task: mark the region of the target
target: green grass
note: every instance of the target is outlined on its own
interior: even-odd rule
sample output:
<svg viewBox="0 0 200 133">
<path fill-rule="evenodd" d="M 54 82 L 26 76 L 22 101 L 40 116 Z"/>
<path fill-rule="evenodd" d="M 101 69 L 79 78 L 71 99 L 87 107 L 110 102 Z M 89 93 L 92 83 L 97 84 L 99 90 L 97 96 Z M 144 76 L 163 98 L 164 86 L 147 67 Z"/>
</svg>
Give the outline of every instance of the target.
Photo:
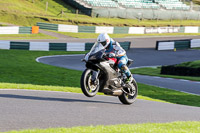
<svg viewBox="0 0 200 133">
<path fill-rule="evenodd" d="M 8 133 L 198 133 L 200 128 L 200 123 L 199 121 L 195 121 L 191 122 L 192 121 L 189 121 L 185 122 L 181 122 L 163 123 L 155 123 L 137 124 L 124 124 L 120 125 L 104 126 L 101 125 L 97 126 L 92 126 L 67 128 L 58 128 L 40 129 L 36 129 L 19 131 L 15 131 L 5 132 Z"/>
<path fill-rule="evenodd" d="M 192 48 L 195 49 L 199 50 L 200 48 Z"/>
<path fill-rule="evenodd" d="M 14 50 L 0 50 L 0 70 L 1 68 L 0 75 L 0 88 L 9 89 L 23 89 L 44 90 L 57 91 L 72 92 L 81 93 L 80 84 L 80 79 L 82 72 L 80 71 L 72 70 L 48 65 L 36 62 L 35 60 L 37 57 L 51 55 L 75 54 L 86 53 L 84 52 L 79 52 L 51 51 L 47 52 L 41 51 L 36 51 Z M 167 89 L 151 86 L 138 83 L 139 89 L 139 98 L 142 99 L 158 101 L 174 103 L 200 107 L 200 96 L 193 95 Z"/>
<path fill-rule="evenodd" d="M 192 95 L 190 94 L 177 91 L 164 88 L 157 87 L 148 85 L 142 84 L 139 83 L 139 94 L 143 96 L 148 97 L 155 99 L 157 99 L 171 103 L 186 105 L 195 106 L 200 107 L 200 96 L 198 95 Z"/>
<path fill-rule="evenodd" d="M 0 35 L 0 40 L 23 40 L 32 39 L 30 40 L 35 39 L 56 39 L 58 38 L 54 37 L 40 33 L 36 34 L 12 34 L 6 35 L 8 34 L 2 35 Z"/>
<path fill-rule="evenodd" d="M 57 85 L 62 86 L 75 87 L 79 87 L 79 80 L 74 80 L 80 77 L 81 73 L 81 71 L 70 70 L 53 66 L 47 65 L 42 64 L 35 61 L 36 58 L 42 56 L 50 55 L 67 54 L 72 54 L 81 53 L 79 52 L 68 52 L 62 51 L 64 52 L 56 51 L 46 52 L 18 50 L 0 50 L 0 62 L 1 60 L 0 67 L 1 68 L 0 75 L 0 82 L 11 83 L 34 84 L 32 85 L 51 85 L 55 86 Z M 84 53 L 86 52 L 81 52 Z"/>
<path fill-rule="evenodd" d="M 33 0 L 36 2 L 32 3 L 32 0 L 0 0 L 0 14 L 1 18 L 0 21 L 2 22 L 9 23 L 17 25 L 30 26 L 36 25 L 37 22 L 44 22 L 57 23 L 66 24 L 81 25 L 85 25 L 90 26 L 88 25 L 115 26 L 144 26 L 148 27 L 167 26 L 200 26 L 200 25 L 199 21 L 193 20 L 160 20 L 146 20 L 140 21 L 131 19 L 109 18 L 94 18 L 84 15 L 79 14 L 75 14 L 76 10 L 63 2 L 64 1 L 58 0 Z M 60 13 L 62 9 L 65 13 L 62 17 Z M 48 9 L 46 12 L 46 2 L 48 2 Z"/>
<path fill-rule="evenodd" d="M 8 26 L 5 24 L 0 24 L 0 26 Z"/>
<path fill-rule="evenodd" d="M 187 67 L 196 68 L 200 68 L 200 60 L 196 60 L 198 61 L 186 62 L 182 63 L 175 66 L 183 67 Z"/>
<path fill-rule="evenodd" d="M 133 37 L 144 37 L 159 36 L 187 36 L 200 35 L 200 33 L 189 34 L 187 33 L 164 33 L 162 34 L 110 34 L 108 35 L 112 38 L 119 38 L 130 37 L 128 38 Z M 99 34 L 95 33 L 75 33 L 65 32 L 51 31 L 53 32 L 69 36 L 77 38 L 97 38 Z"/>
<path fill-rule="evenodd" d="M 182 79 L 196 81 L 200 81 L 200 77 L 188 76 L 182 76 L 170 75 L 166 75 L 160 74 L 161 70 L 161 68 L 159 67 L 155 68 L 142 68 L 132 69 L 131 72 L 135 74 L 147 75 L 152 76 L 164 77 L 169 78 Z M 200 63 L 198 62 L 200 61 L 196 61 L 194 64 L 196 65 L 196 62 Z M 193 64 L 192 62 L 191 65 Z"/>
<path fill-rule="evenodd" d="M 0 84 L 0 88 L 3 89 L 18 89 L 33 90 L 49 91 L 55 91 L 70 92 L 77 93 L 81 93 L 81 89 L 77 87 L 71 87 L 63 86 L 43 85 L 38 85 L 28 84 L 12 83 L 5 83 L 1 82 Z"/>
</svg>

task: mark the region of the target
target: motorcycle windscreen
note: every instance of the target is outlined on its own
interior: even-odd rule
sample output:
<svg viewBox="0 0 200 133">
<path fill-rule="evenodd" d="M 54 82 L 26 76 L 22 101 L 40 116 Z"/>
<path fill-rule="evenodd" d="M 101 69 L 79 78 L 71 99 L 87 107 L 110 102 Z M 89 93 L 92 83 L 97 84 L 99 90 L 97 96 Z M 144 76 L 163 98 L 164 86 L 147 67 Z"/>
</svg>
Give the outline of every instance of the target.
<svg viewBox="0 0 200 133">
<path fill-rule="evenodd" d="M 89 53 L 91 54 L 89 55 L 91 55 L 98 52 L 99 51 L 103 50 L 104 48 L 102 44 L 97 42 L 96 42 L 91 49 Z"/>
<path fill-rule="evenodd" d="M 85 60 L 88 61 L 88 58 L 91 56 L 89 55 L 93 55 L 98 52 L 104 50 L 104 48 L 102 44 L 97 42 L 96 42 L 91 49 L 89 53 L 85 56 Z"/>
</svg>

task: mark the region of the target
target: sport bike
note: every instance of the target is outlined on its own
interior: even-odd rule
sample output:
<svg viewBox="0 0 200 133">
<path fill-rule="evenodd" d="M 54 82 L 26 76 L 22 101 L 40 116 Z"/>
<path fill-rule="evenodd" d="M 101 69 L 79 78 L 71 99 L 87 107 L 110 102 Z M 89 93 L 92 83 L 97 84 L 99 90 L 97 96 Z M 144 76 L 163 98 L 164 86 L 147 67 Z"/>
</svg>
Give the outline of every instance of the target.
<svg viewBox="0 0 200 133">
<path fill-rule="evenodd" d="M 118 96 L 119 100 L 124 104 L 132 104 L 136 99 L 138 92 L 138 88 L 135 79 L 130 83 L 125 83 L 126 76 L 117 66 L 117 59 L 116 57 L 110 58 L 105 54 L 105 50 L 101 44 L 95 43 L 89 53 L 85 55 L 84 59 L 81 60 L 86 62 L 86 68 L 82 74 L 80 83 L 81 85 L 82 92 L 83 92 L 85 96 L 91 97 L 96 96 L 97 92 L 101 92 L 107 95 L 116 96 Z M 130 58 L 126 66 L 130 66 L 133 62 Z"/>
</svg>

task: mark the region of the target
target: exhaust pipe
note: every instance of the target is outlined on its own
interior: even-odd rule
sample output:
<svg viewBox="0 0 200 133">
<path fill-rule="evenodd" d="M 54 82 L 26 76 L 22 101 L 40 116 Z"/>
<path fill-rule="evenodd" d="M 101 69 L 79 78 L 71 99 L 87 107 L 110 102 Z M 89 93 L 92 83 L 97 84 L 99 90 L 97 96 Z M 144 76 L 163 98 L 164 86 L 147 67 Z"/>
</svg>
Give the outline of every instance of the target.
<svg viewBox="0 0 200 133">
<path fill-rule="evenodd" d="M 118 96 L 122 95 L 123 92 L 121 88 L 120 90 L 114 90 L 112 95 L 114 96 Z"/>
<path fill-rule="evenodd" d="M 118 96 L 122 95 L 123 91 L 122 88 L 119 88 L 112 91 L 111 89 L 104 89 L 103 91 L 105 95 Z"/>
</svg>

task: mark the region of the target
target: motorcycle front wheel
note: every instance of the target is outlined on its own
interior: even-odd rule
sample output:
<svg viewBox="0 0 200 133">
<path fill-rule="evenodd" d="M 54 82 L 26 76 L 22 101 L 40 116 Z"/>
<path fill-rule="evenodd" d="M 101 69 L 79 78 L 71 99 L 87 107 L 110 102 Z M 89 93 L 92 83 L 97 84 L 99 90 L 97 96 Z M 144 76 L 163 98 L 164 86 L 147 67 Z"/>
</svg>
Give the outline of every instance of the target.
<svg viewBox="0 0 200 133">
<path fill-rule="evenodd" d="M 138 94 L 138 88 L 137 84 L 135 80 L 134 81 L 133 79 L 132 84 L 134 88 L 132 89 L 130 93 L 124 92 L 123 91 L 122 95 L 118 96 L 119 100 L 124 104 L 130 105 L 131 104 L 135 101 Z M 129 88 L 124 88 L 127 89 Z"/>
<path fill-rule="evenodd" d="M 92 80 L 92 75 L 93 71 L 90 69 L 84 69 L 86 70 L 82 73 L 81 80 L 81 89 L 85 96 L 90 97 L 94 97 L 97 93 L 99 90 L 99 79 L 96 80 L 96 83 L 93 83 Z"/>
</svg>

